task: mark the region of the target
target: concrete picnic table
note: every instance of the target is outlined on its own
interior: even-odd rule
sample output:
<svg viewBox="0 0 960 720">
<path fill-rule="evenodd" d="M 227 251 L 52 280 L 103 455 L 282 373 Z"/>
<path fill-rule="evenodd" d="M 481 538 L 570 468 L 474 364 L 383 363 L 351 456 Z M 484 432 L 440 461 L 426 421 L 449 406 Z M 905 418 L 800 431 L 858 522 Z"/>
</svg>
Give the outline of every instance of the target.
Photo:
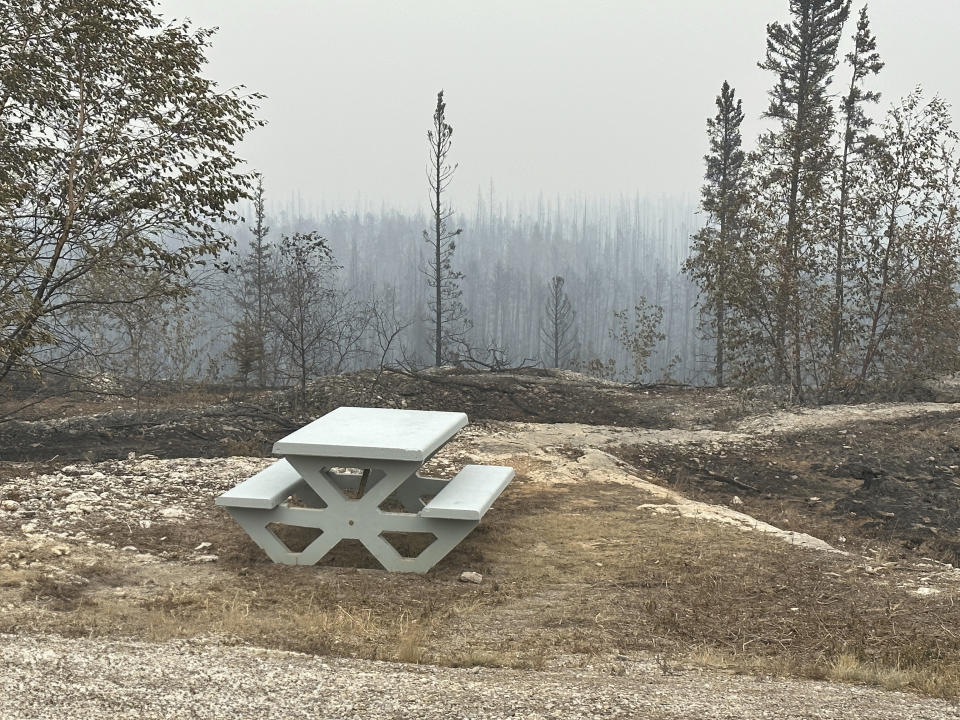
<svg viewBox="0 0 960 720">
<path fill-rule="evenodd" d="M 274 443 L 273 452 L 284 458 L 216 498 L 216 504 L 225 508 L 274 562 L 301 565 L 315 564 L 343 539 L 358 539 L 388 571 L 427 572 L 469 534 L 514 476 L 512 467 L 467 465 L 451 480 L 419 476 L 418 468 L 469 422 L 465 413 L 395 409 L 340 407 Z M 300 552 L 292 552 L 270 528 L 273 523 L 319 529 L 322 533 Z M 404 557 L 382 535 L 386 533 L 431 533 L 436 539 L 415 557 Z M 403 512 L 381 508 L 384 504 L 402 507 Z M 288 502 L 294 496 L 301 506 Z"/>
</svg>

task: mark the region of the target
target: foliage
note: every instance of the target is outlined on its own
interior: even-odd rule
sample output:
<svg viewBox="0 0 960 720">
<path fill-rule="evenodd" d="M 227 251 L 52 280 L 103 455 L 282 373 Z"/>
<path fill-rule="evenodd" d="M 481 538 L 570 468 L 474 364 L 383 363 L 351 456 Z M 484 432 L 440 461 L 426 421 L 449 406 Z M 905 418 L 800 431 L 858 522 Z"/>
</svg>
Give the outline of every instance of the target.
<svg viewBox="0 0 960 720">
<path fill-rule="evenodd" d="M 700 302 L 701 312 L 709 316 L 708 323 L 715 338 L 714 361 L 714 375 L 717 386 L 724 386 L 724 373 L 728 306 L 731 294 L 735 293 L 738 280 L 740 242 L 743 208 L 747 201 L 745 155 L 742 149 L 741 126 L 743 120 L 742 101 L 735 99 L 735 92 L 725 80 L 716 101 L 717 115 L 707 121 L 710 153 L 705 156 L 706 172 L 702 195 L 701 207 L 708 215 L 708 223 L 694 236 L 690 254 L 682 269 L 698 283 L 701 290 Z"/>
<path fill-rule="evenodd" d="M 627 350 L 633 367 L 632 377 L 635 382 L 640 382 L 649 370 L 648 361 L 656 344 L 664 340 L 665 336 L 661 329 L 663 310 L 662 306 L 649 304 L 645 298 L 640 298 L 639 302 L 634 306 L 632 314 L 628 308 L 614 313 L 615 326 L 610 332 L 611 336 Z"/>
<path fill-rule="evenodd" d="M 777 127 L 762 136 L 757 158 L 767 195 L 767 210 L 762 216 L 768 243 L 774 247 L 767 270 L 775 279 L 776 287 L 771 330 L 775 383 L 790 382 L 797 396 L 801 395 L 804 382 L 802 354 L 806 339 L 807 318 L 801 309 L 813 302 L 808 282 L 818 269 L 816 265 L 817 225 L 821 218 L 826 191 L 825 181 L 834 160 L 835 150 L 832 142 L 835 112 L 828 89 L 838 63 L 837 51 L 844 23 L 849 13 L 850 0 L 790 0 L 791 21 L 787 24 L 773 23 L 769 25 L 765 59 L 759 66 L 775 74 L 777 80 L 770 92 L 770 104 L 765 116 L 777 121 Z"/>
<path fill-rule="evenodd" d="M 151 0 L 18 0 L 0 5 L 0 339 L 0 381 L 15 368 L 37 365 L 36 350 L 63 342 L 62 315 L 70 309 L 99 303 L 82 279 L 102 268 L 151 274 L 157 281 L 150 291 L 150 297 L 177 295 L 186 283 L 189 269 L 227 246 L 229 240 L 217 227 L 235 217 L 230 208 L 247 193 L 250 176 L 240 171 L 240 160 L 231 148 L 259 123 L 253 117 L 257 95 L 243 97 L 237 90 L 221 91 L 201 74 L 212 32 L 160 19 Z M 143 298 L 132 294 L 111 302 L 138 302 Z"/>
<path fill-rule="evenodd" d="M 868 77 L 879 73 L 883 66 L 876 48 L 876 39 L 871 32 L 866 4 L 861 10 L 854 39 L 854 49 L 845 57 L 851 69 L 851 80 L 847 94 L 843 100 L 843 114 L 844 126 L 841 157 L 839 165 L 839 193 L 837 213 L 838 219 L 834 244 L 834 298 L 830 308 L 832 340 L 830 370 L 830 386 L 843 384 L 841 364 L 845 355 L 844 337 L 845 295 L 851 269 L 851 259 L 848 255 L 848 240 L 851 197 L 856 194 L 863 177 L 862 168 L 864 155 L 876 138 L 868 132 L 873 122 L 865 112 L 865 104 L 879 102 L 879 93 L 863 89 L 863 83 Z"/>
</svg>

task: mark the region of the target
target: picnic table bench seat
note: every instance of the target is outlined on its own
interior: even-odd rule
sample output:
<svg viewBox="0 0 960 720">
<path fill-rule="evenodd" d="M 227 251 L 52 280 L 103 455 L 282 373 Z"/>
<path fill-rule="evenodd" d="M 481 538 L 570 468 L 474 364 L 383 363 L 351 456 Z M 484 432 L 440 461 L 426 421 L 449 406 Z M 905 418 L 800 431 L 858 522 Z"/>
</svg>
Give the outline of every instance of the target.
<svg viewBox="0 0 960 720">
<path fill-rule="evenodd" d="M 299 474 L 286 459 L 281 459 L 216 498 L 215 503 L 220 506 L 269 510 L 274 508 L 282 501 L 307 485 Z"/>
<path fill-rule="evenodd" d="M 479 521 L 510 482 L 514 475 L 514 471 L 511 467 L 493 466 L 467 465 L 453 478 L 429 501 L 419 513 L 420 517 L 442 519 Z"/>
</svg>

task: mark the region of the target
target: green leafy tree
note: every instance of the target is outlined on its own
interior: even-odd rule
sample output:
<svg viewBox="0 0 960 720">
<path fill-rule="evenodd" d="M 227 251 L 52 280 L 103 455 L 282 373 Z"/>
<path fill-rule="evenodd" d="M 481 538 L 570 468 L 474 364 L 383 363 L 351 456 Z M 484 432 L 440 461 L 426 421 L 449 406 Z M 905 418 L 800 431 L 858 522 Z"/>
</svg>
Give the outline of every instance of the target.
<svg viewBox="0 0 960 720">
<path fill-rule="evenodd" d="M 956 149 L 958 139 L 947 104 L 940 97 L 924 104 L 919 90 L 891 109 L 881 128 L 880 142 L 871 147 L 865 167 L 866 178 L 858 202 L 862 225 L 858 228 L 856 252 L 860 259 L 854 284 L 859 366 L 856 390 L 863 391 L 869 384 L 899 389 L 909 387 L 914 381 L 957 370 L 960 363 L 957 338 L 960 334 L 960 309 L 956 285 L 960 272 L 960 162 Z"/>
<path fill-rule="evenodd" d="M 767 242 L 776 247 L 775 266 L 770 269 L 777 277 L 774 323 L 772 330 L 775 382 L 782 383 L 790 378 L 795 393 L 801 396 L 804 382 L 802 348 L 806 342 L 803 309 L 813 300 L 804 291 L 804 281 L 817 273 L 818 224 L 826 191 L 825 182 L 834 161 L 835 149 L 832 143 L 835 115 L 829 89 L 838 62 L 837 52 L 843 26 L 849 14 L 850 0 L 789 0 L 791 20 L 785 24 L 776 22 L 768 25 L 766 54 L 759 66 L 775 74 L 776 82 L 769 94 L 771 102 L 765 116 L 778 122 L 778 127 L 761 138 L 760 156 L 764 161 L 764 181 L 775 204 L 771 206 Z"/>
<path fill-rule="evenodd" d="M 662 306 L 649 304 L 642 296 L 631 312 L 629 308 L 614 313 L 615 325 L 610 332 L 611 338 L 617 341 L 628 353 L 633 369 L 633 382 L 640 382 L 649 371 L 648 362 L 657 344 L 666 337 L 661 330 L 663 311 Z"/>
<path fill-rule="evenodd" d="M 735 98 L 735 90 L 725 81 L 716 99 L 717 115 L 707 120 L 708 137 L 710 151 L 705 157 L 706 166 L 705 181 L 702 191 L 701 207 L 708 215 L 708 224 L 694 236 L 690 255 L 683 269 L 694 279 L 701 291 L 701 310 L 709 315 L 715 341 L 714 374 L 717 386 L 724 386 L 724 354 L 727 343 L 728 308 L 737 282 L 739 240 L 744 206 L 747 202 L 745 155 L 742 149 L 741 125 L 743 120 L 742 102 Z"/>
<path fill-rule="evenodd" d="M 0 381 L 14 370 L 36 366 L 36 350 L 61 343 L 62 316 L 72 308 L 99 302 L 80 280 L 102 267 L 149 273 L 159 280 L 150 295 L 178 294 L 187 281 L 189 269 L 225 248 L 230 240 L 217 228 L 236 219 L 230 208 L 247 194 L 250 181 L 232 147 L 259 123 L 254 117 L 258 96 L 218 88 L 201 74 L 213 31 L 161 19 L 152 0 L 53 0 L 44 3 L 19 0 L 0 4 L 0 334 Z M 110 301 L 136 302 L 141 298 L 132 296 Z"/>
</svg>

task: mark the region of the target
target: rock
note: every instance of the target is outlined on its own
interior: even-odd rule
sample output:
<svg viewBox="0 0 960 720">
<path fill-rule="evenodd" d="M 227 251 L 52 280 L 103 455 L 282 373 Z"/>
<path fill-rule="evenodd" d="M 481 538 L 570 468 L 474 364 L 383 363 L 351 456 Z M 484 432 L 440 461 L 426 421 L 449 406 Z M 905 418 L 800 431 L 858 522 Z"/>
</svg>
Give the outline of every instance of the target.
<svg viewBox="0 0 960 720">
<path fill-rule="evenodd" d="M 64 498 L 64 502 L 69 504 L 80 503 L 95 503 L 99 502 L 101 498 L 96 493 L 85 491 L 76 491 Z"/>
<path fill-rule="evenodd" d="M 160 513 L 162 517 L 169 518 L 182 518 L 186 517 L 186 513 L 182 508 L 174 506 L 175 507 L 164 508 Z"/>
<path fill-rule="evenodd" d="M 20 503 L 14 500 L 10 499 L 5 499 L 0 504 L 0 508 L 6 511 L 10 512 L 14 512 L 20 509 Z"/>
<path fill-rule="evenodd" d="M 137 552 L 137 548 L 134 546 L 129 545 L 121 548 L 121 551 L 128 552 Z"/>
<path fill-rule="evenodd" d="M 215 562 L 219 559 L 218 555 L 212 554 L 201 555 L 196 557 L 195 560 L 198 562 Z"/>
<path fill-rule="evenodd" d="M 481 574 L 477 572 L 469 571 L 463 571 L 459 577 L 459 582 L 466 582 L 471 583 L 478 584 L 482 583 L 483 578 Z"/>
<path fill-rule="evenodd" d="M 205 550 L 213 545 L 209 542 L 204 541 L 206 542 L 202 542 L 197 546 L 193 549 L 196 551 Z"/>
<path fill-rule="evenodd" d="M 731 501 L 731 504 L 734 505 L 738 506 L 743 505 L 743 501 L 742 500 L 739 496 L 735 495 L 734 495 Z"/>
<path fill-rule="evenodd" d="M 55 545 L 51 550 L 52 554 L 56 556 L 62 556 L 69 555 L 71 551 L 69 547 L 65 545 Z"/>
</svg>

